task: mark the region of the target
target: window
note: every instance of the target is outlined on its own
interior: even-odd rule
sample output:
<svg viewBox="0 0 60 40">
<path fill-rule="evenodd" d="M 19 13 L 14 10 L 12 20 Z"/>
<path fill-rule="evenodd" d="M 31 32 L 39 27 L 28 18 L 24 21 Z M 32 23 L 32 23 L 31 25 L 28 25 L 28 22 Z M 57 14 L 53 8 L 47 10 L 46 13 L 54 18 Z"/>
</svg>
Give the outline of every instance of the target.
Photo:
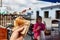
<svg viewBox="0 0 60 40">
<path fill-rule="evenodd" d="M 44 13 L 44 17 L 47 18 L 49 17 L 49 11 L 45 11 Z"/>
<path fill-rule="evenodd" d="M 60 19 L 60 10 L 57 10 L 56 13 L 56 19 Z"/>
<path fill-rule="evenodd" d="M 39 14 L 39 11 L 36 11 L 36 15 L 38 18 Z"/>
</svg>

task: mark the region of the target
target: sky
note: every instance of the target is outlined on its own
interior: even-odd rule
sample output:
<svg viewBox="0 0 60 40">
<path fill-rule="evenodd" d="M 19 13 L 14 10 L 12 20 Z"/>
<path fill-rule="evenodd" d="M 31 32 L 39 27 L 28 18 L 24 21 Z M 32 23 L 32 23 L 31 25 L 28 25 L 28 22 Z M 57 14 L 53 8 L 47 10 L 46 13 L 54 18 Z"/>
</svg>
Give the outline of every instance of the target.
<svg viewBox="0 0 60 40">
<path fill-rule="evenodd" d="M 60 2 L 60 0 L 40 0 L 38 1 L 43 1 L 52 2 L 57 3 L 55 2 Z"/>
<path fill-rule="evenodd" d="M 31 0 L 2 0 L 2 5 L 7 7 L 9 10 L 14 11 L 19 11 L 24 9 L 25 8 L 33 7 L 33 5 L 36 6 L 41 5 L 38 7 L 43 7 L 53 5 L 56 3 L 45 2 L 43 1 Z"/>
</svg>

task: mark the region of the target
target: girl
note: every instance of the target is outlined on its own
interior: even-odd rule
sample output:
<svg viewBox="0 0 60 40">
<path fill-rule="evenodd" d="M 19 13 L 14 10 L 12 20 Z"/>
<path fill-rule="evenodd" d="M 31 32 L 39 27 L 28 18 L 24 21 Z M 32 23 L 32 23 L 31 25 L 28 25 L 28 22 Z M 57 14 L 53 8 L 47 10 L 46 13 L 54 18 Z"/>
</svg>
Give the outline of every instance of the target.
<svg viewBox="0 0 60 40">
<path fill-rule="evenodd" d="M 35 23 L 33 28 L 34 36 L 34 40 L 40 40 L 41 29 L 42 30 L 46 29 L 45 28 L 45 26 L 42 22 L 42 17 L 40 16 L 38 16 L 36 21 L 36 25 Z"/>
</svg>

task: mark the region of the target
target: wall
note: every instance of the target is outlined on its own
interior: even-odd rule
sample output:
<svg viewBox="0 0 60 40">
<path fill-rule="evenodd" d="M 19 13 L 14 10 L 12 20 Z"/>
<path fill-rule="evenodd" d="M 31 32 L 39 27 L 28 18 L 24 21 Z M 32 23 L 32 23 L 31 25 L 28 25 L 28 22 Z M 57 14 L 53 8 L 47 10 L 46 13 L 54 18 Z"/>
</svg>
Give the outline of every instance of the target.
<svg viewBox="0 0 60 40">
<path fill-rule="evenodd" d="M 52 25 L 51 21 L 54 19 L 56 19 L 56 10 L 60 10 L 60 8 L 55 8 L 51 9 L 45 9 L 41 10 L 40 8 L 40 14 L 39 15 L 43 17 L 43 21 L 47 22 L 46 23 L 46 27 L 47 29 L 51 29 Z M 50 18 L 44 18 L 44 11 L 49 11 L 49 17 L 52 17 Z"/>
<path fill-rule="evenodd" d="M 60 8 L 53 8 L 51 9 L 45 9 L 41 10 L 40 8 L 40 16 L 44 17 L 44 11 L 49 11 L 49 17 L 53 18 L 51 19 L 57 19 L 55 18 L 56 16 L 56 10 L 60 10 Z"/>
</svg>

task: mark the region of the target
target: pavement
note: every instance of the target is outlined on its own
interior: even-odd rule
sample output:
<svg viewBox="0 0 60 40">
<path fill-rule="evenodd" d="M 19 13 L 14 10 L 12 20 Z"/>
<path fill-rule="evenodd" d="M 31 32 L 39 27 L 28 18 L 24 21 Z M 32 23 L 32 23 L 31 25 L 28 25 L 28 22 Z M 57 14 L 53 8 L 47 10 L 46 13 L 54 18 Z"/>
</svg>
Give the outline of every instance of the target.
<svg viewBox="0 0 60 40">
<path fill-rule="evenodd" d="M 28 34 L 24 39 L 25 40 L 31 40 L 31 38 Z"/>
<path fill-rule="evenodd" d="M 40 39 L 43 40 L 60 40 L 59 33 L 57 32 L 52 31 L 51 35 L 47 36 L 45 36 L 45 39 Z M 26 40 L 32 40 L 30 36 L 28 35 L 23 39 Z"/>
</svg>

